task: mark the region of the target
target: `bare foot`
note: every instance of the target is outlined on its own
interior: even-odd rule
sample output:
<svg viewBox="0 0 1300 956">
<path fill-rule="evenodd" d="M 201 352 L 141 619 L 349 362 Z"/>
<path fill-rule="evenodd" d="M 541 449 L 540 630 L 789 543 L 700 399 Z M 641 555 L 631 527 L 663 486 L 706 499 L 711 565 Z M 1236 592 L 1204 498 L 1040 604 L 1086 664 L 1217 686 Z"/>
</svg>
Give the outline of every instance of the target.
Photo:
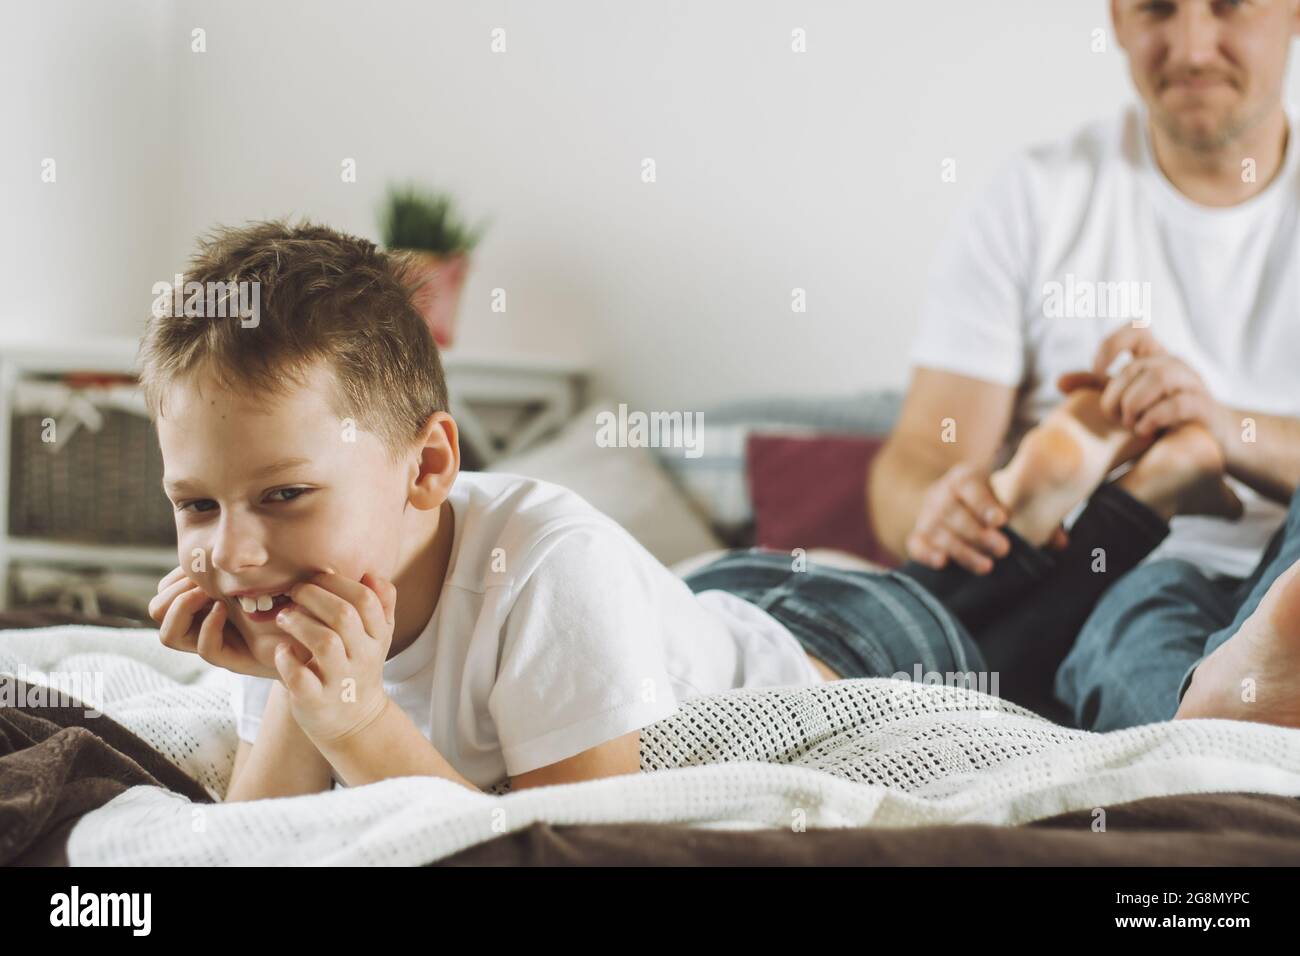
<svg viewBox="0 0 1300 956">
<path fill-rule="evenodd" d="M 1213 651 L 1195 670 L 1191 682 L 1174 719 L 1216 718 L 1258 722 L 1300 728 L 1300 697 L 1295 680 L 1300 671 L 1300 562 L 1296 562 L 1273 582 L 1256 610 L 1243 623 L 1238 632 Z"/>
<path fill-rule="evenodd" d="M 1209 431 L 1199 424 L 1186 424 L 1161 435 L 1116 484 L 1157 512 L 1166 521 L 1176 514 L 1202 514 L 1237 519 L 1244 513 L 1242 503 L 1224 481 L 1226 463 L 1221 449 Z"/>
<path fill-rule="evenodd" d="M 1140 439 L 1105 415 L 1100 409 L 1100 389 L 1078 388 L 1024 436 L 1009 464 L 990 476 L 990 487 L 1011 516 L 1007 525 L 1029 543 L 1040 547 L 1049 541 L 1073 507 L 1089 496 L 1113 468 L 1147 450 L 1153 439 Z"/>
</svg>

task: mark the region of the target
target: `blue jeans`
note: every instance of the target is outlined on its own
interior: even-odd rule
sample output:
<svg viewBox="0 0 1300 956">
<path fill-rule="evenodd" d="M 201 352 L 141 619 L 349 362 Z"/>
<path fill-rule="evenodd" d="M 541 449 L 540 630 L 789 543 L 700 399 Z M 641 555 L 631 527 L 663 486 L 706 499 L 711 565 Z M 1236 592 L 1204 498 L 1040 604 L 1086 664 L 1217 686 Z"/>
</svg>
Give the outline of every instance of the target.
<svg viewBox="0 0 1300 956">
<path fill-rule="evenodd" d="M 1285 523 L 1274 535 L 1251 575 L 1245 579 L 1208 577 L 1189 562 L 1179 559 L 1156 560 L 1124 574 L 1101 598 L 1056 676 L 1056 694 L 1072 711 L 1077 725 L 1086 729 L 1106 731 L 1172 719 L 1199 662 L 1237 632 L 1277 577 L 1300 559 L 1300 489 L 1292 497 Z"/>
<path fill-rule="evenodd" d="M 1097 488 L 1071 530 L 1069 547 L 1051 554 L 1026 542 L 1008 527 L 1003 529 L 1013 546 L 988 575 L 976 575 L 952 564 L 939 571 L 910 562 L 895 571 L 844 571 L 815 567 L 795 571 L 790 554 L 754 550 L 733 552 L 684 579 L 694 592 L 713 589 L 730 592 L 762 608 L 786 626 L 804 647 L 843 677 L 908 676 L 912 679 L 972 687 L 1003 697 L 1062 723 L 1070 718 L 1053 695 L 1054 676 L 1099 597 L 1111 581 L 1135 566 L 1168 534 L 1168 527 L 1153 511 L 1112 484 Z M 1104 545 L 1109 555 L 1109 573 L 1095 573 L 1093 551 Z"/>
<path fill-rule="evenodd" d="M 986 668 L 980 650 L 958 620 L 915 580 L 897 571 L 848 571 L 812 565 L 798 571 L 790 553 L 754 549 L 733 551 L 684 578 L 692 591 L 723 590 L 751 602 L 783 624 L 808 651 L 844 678 L 914 676 L 918 665 L 923 673 L 971 675 L 951 682 L 979 690 Z"/>
<path fill-rule="evenodd" d="M 1000 696 L 1060 723 L 1071 723 L 1072 717 L 1056 698 L 1054 690 L 1056 674 L 1102 594 L 1150 554 L 1169 533 L 1168 524 L 1155 512 L 1115 484 L 1103 484 L 1095 489 L 1069 532 L 1069 544 L 1063 551 L 1051 551 L 1029 544 L 1008 526 L 1001 529 L 1012 545 L 1008 554 L 996 560 L 990 573 L 978 576 L 951 561 L 939 571 L 909 560 L 900 570 L 923 585 L 963 624 L 981 650 L 990 671 L 999 675 Z"/>
</svg>

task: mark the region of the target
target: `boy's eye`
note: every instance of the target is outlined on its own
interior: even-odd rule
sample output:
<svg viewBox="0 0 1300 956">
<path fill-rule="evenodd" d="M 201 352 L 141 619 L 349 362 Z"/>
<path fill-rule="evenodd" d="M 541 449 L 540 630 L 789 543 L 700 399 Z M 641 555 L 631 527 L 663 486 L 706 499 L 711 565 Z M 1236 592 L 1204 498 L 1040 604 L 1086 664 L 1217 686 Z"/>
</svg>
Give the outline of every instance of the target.
<svg viewBox="0 0 1300 956">
<path fill-rule="evenodd" d="M 310 491 L 311 489 L 299 487 L 292 487 L 290 488 L 278 489 L 272 492 L 271 495 L 294 492 L 293 497 L 280 499 L 282 502 L 295 500 L 297 498 Z"/>
<path fill-rule="evenodd" d="M 292 487 L 280 489 L 270 492 L 268 497 L 276 495 L 292 493 L 291 497 L 275 499 L 276 503 L 285 503 L 295 500 L 313 489 L 300 487 Z M 210 499 L 198 499 L 181 504 L 176 510 L 181 511 L 191 510 L 192 506 L 203 505 L 210 505 L 215 509 L 215 502 Z M 206 513 L 213 508 L 205 508 L 193 507 L 194 513 Z"/>
</svg>

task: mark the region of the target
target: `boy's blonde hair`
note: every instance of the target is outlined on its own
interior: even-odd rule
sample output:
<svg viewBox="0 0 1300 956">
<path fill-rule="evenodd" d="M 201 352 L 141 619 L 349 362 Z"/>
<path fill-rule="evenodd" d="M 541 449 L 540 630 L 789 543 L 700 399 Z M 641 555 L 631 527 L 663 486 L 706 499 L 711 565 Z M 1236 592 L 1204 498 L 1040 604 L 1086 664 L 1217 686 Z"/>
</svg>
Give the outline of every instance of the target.
<svg viewBox="0 0 1300 956">
<path fill-rule="evenodd" d="M 151 419 L 163 415 L 163 397 L 169 388 L 200 373 L 210 374 L 220 386 L 254 397 L 286 394 L 305 383 L 305 372 L 322 359 L 333 372 L 334 384 L 331 406 L 340 418 L 353 418 L 358 428 L 377 434 L 395 462 L 407 454 L 434 412 L 447 410 L 447 390 L 436 344 L 411 299 L 408 283 L 410 259 L 379 250 L 374 243 L 306 222 L 294 227 L 283 221 L 268 221 L 237 228 L 219 228 L 201 240 L 183 280 L 230 293 L 241 282 L 257 296 L 255 323 L 246 327 L 236 309 L 200 310 L 171 307 L 155 310 L 139 348 L 139 377 Z"/>
</svg>

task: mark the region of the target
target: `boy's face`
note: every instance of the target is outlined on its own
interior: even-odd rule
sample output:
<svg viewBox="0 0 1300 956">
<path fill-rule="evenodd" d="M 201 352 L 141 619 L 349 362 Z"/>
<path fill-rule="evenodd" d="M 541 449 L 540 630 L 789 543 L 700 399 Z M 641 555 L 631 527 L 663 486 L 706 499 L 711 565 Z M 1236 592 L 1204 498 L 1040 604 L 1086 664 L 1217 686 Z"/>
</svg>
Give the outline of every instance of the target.
<svg viewBox="0 0 1300 956">
<path fill-rule="evenodd" d="M 209 377 L 179 384 L 169 390 L 157 427 L 165 468 L 164 487 L 175 509 L 180 565 L 200 589 L 226 605 L 229 621 L 237 627 L 258 661 L 273 669 L 275 646 L 287 635 L 273 621 L 280 604 L 266 612 L 245 612 L 236 592 L 279 593 L 329 568 L 355 581 L 368 571 L 391 580 L 400 553 L 402 518 L 417 455 L 407 464 L 392 464 L 378 436 L 360 429 L 350 429 L 330 410 L 326 389 L 332 377 L 327 367 L 318 363 L 308 378 L 308 387 L 262 402 L 220 389 Z"/>
</svg>

